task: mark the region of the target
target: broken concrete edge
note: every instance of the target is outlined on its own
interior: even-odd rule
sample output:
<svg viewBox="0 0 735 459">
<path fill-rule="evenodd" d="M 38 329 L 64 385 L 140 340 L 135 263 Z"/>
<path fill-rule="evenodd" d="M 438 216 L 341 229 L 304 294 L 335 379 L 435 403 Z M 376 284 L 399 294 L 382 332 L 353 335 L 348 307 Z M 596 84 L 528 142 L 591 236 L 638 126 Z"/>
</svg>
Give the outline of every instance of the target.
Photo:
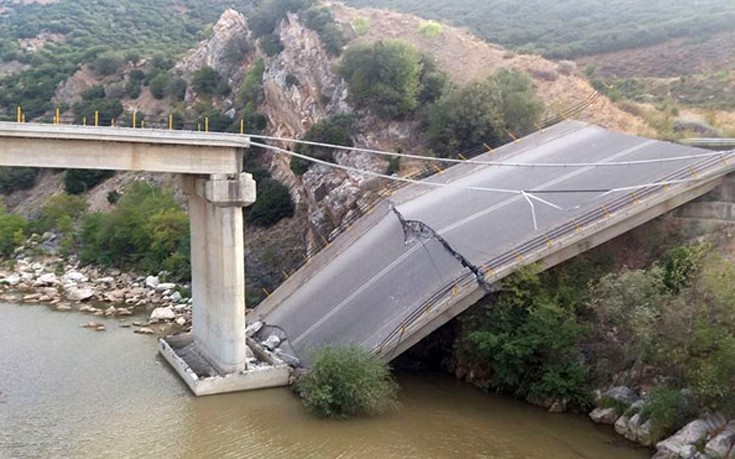
<svg viewBox="0 0 735 459">
<path fill-rule="evenodd" d="M 265 368 L 253 368 L 240 372 L 205 378 L 200 378 L 176 352 L 165 337 L 158 340 L 159 352 L 186 384 L 195 396 L 202 396 L 289 386 L 292 371 L 290 367 L 264 350 L 253 340 L 248 340 L 248 344 L 259 359 L 272 366 Z"/>
</svg>

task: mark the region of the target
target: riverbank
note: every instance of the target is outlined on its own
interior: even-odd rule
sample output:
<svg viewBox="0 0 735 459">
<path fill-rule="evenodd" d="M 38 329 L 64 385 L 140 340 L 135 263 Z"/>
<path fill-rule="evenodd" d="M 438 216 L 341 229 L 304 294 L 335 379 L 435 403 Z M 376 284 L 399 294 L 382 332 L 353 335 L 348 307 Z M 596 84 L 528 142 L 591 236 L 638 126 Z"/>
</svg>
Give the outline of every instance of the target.
<svg viewBox="0 0 735 459">
<path fill-rule="evenodd" d="M 44 304 L 60 312 L 77 312 L 90 316 L 90 320 L 81 326 L 100 332 L 106 331 L 106 326 L 93 319 L 99 317 L 116 318 L 120 328 L 130 328 L 135 334 L 164 335 L 189 331 L 191 324 L 191 308 L 190 285 L 165 282 L 166 273 L 144 276 L 135 273 L 92 266 L 80 266 L 74 257 L 63 257 L 57 254 L 54 233 L 47 233 L 41 236 L 34 235 L 15 251 L 13 259 L 3 262 L 0 266 L 0 302 L 19 304 Z"/>
</svg>

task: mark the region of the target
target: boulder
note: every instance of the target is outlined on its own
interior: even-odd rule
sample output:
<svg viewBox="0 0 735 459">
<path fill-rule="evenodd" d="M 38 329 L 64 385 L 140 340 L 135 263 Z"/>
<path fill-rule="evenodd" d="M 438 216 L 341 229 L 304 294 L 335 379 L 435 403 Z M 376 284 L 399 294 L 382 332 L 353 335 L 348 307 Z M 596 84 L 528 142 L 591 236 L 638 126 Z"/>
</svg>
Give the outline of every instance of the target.
<svg viewBox="0 0 735 459">
<path fill-rule="evenodd" d="M 71 271 L 64 274 L 63 279 L 64 281 L 74 283 L 82 282 L 86 282 L 87 280 L 86 276 L 83 274 L 77 271 Z"/>
<path fill-rule="evenodd" d="M 183 298 L 181 294 L 179 292 L 175 292 L 170 295 L 169 300 L 175 303 L 179 303 L 181 302 Z"/>
<path fill-rule="evenodd" d="M 154 289 L 158 292 L 164 292 L 168 290 L 172 290 L 176 287 L 176 283 L 159 283 Z"/>
<path fill-rule="evenodd" d="M 635 403 L 641 399 L 636 392 L 629 388 L 625 386 L 618 386 L 610 389 L 603 394 L 602 398 L 609 398 L 626 404 L 631 405 Z"/>
<path fill-rule="evenodd" d="M 40 276 L 34 283 L 35 286 L 51 286 L 56 285 L 58 281 L 56 275 L 53 273 L 47 273 Z"/>
<path fill-rule="evenodd" d="M 588 414 L 590 418 L 593 422 L 600 424 L 610 425 L 614 425 L 620 415 L 615 408 L 597 408 Z"/>
<path fill-rule="evenodd" d="M 115 280 L 113 277 L 104 277 L 96 280 L 97 283 L 112 284 L 116 281 Z"/>
<path fill-rule="evenodd" d="M 562 400 L 554 400 L 548 411 L 552 413 L 563 413 L 567 410 L 567 405 L 566 401 Z"/>
<path fill-rule="evenodd" d="M 176 324 L 183 327 L 186 323 L 186 319 L 182 317 L 180 317 L 175 320 Z"/>
<path fill-rule="evenodd" d="M 158 277 L 154 276 L 147 276 L 145 280 L 145 284 L 148 288 L 155 289 L 160 283 L 160 281 Z"/>
<path fill-rule="evenodd" d="M 672 436 L 656 444 L 658 450 L 657 455 L 661 453 L 661 457 L 668 457 L 664 454 L 670 454 L 674 457 L 695 457 L 690 454 L 693 448 L 695 455 L 697 451 L 694 445 L 707 439 L 710 434 L 725 427 L 726 421 L 721 415 L 708 415 L 702 418 L 692 421 L 677 432 Z"/>
<path fill-rule="evenodd" d="M 58 304 L 55 309 L 58 311 L 66 312 L 67 311 L 71 311 L 72 309 L 72 307 L 68 305 L 64 304 Z"/>
<path fill-rule="evenodd" d="M 166 307 L 162 308 L 158 308 L 154 309 L 150 317 L 150 321 L 159 320 L 174 320 L 176 317 L 174 312 L 171 307 Z"/>
<path fill-rule="evenodd" d="M 22 280 L 22 279 L 19 275 L 15 274 L 12 274 L 6 278 L 5 281 L 8 285 L 13 286 L 13 287 L 18 285 Z"/>
<path fill-rule="evenodd" d="M 104 311 L 105 316 L 110 317 L 117 315 L 118 311 L 114 306 L 110 306 L 107 310 Z"/>
<path fill-rule="evenodd" d="M 735 459 L 735 425 L 731 422 L 726 429 L 719 433 L 706 444 L 705 453 L 708 457 L 715 459 Z"/>
<path fill-rule="evenodd" d="M 91 298 L 95 295 L 95 291 L 90 288 L 82 288 L 73 287 L 66 289 L 65 294 L 66 298 L 71 301 L 79 302 L 87 300 Z"/>
</svg>

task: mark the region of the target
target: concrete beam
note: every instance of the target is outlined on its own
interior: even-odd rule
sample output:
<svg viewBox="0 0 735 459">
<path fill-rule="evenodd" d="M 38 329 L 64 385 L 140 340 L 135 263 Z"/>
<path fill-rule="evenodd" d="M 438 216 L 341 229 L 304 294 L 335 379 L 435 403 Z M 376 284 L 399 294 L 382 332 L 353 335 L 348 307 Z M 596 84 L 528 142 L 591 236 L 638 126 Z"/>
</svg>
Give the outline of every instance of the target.
<svg viewBox="0 0 735 459">
<path fill-rule="evenodd" d="M 231 134 L 197 133 L 175 131 L 43 125 L 35 124 L 0 123 L 0 166 L 121 170 L 193 174 L 236 174 L 242 171 L 242 151 L 249 146 L 249 138 Z"/>
</svg>

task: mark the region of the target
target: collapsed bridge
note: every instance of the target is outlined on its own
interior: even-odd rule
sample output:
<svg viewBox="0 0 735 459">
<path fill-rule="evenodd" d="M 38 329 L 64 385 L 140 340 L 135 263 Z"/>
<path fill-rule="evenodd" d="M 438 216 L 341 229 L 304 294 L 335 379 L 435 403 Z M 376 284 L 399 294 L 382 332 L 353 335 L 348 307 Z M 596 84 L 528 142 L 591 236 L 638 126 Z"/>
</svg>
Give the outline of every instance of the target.
<svg viewBox="0 0 735 459">
<path fill-rule="evenodd" d="M 579 122 L 566 121 L 414 184 L 402 188 L 355 223 L 293 275 L 255 310 L 251 320 L 264 321 L 266 330 L 281 330 L 300 362 L 307 364 L 313 351 L 325 345 L 358 344 L 389 361 L 484 297 L 500 280 L 521 267 L 537 262 L 544 270 L 607 241 L 710 191 L 735 167 L 733 152 L 716 152 L 627 135 Z"/>
</svg>

